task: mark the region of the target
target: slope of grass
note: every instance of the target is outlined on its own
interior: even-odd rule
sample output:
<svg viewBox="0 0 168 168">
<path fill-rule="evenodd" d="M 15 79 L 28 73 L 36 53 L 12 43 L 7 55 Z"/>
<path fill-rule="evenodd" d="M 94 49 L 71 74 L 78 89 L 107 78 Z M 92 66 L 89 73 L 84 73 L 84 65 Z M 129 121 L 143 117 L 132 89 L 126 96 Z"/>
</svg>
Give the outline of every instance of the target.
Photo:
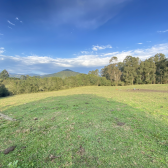
<svg viewBox="0 0 168 168">
<path fill-rule="evenodd" d="M 66 90 L 55 91 L 42 93 L 42 92 L 38 93 L 34 93 L 28 94 L 17 95 L 5 98 L 0 98 L 0 110 L 3 110 L 26 103 L 31 102 L 53 96 L 64 96 L 78 94 L 91 94 L 106 98 L 108 100 L 112 100 L 126 103 L 131 106 L 138 109 L 143 110 L 158 117 L 163 115 L 163 119 L 164 119 L 168 121 L 167 115 L 168 117 L 168 93 L 150 92 L 129 92 L 125 90 L 130 89 L 134 89 L 132 88 L 141 89 L 162 90 L 167 90 L 168 92 L 168 84 L 164 84 L 160 85 L 145 85 L 123 86 L 92 86 L 87 86 L 75 88 L 70 89 Z"/>
<path fill-rule="evenodd" d="M 168 107 L 167 103 L 168 97 L 168 93 L 143 93 L 123 91 L 124 90 L 134 88 L 158 90 L 168 90 L 168 85 L 142 85 L 140 86 L 112 87 L 86 87 L 76 88 L 54 92 L 18 95 L 0 99 L 0 106 L 3 114 L 10 116 L 18 120 L 15 122 L 7 121 L 1 118 L 0 127 L 0 141 L 0 150 L 2 151 L 11 146 L 16 145 L 15 150 L 6 155 L 0 152 L 0 166 L 5 167 L 10 162 L 19 160 L 18 165 L 22 167 L 99 167 L 166 167 L 168 163 L 168 138 L 167 125 Z M 33 119 L 37 116 L 37 120 Z"/>
</svg>

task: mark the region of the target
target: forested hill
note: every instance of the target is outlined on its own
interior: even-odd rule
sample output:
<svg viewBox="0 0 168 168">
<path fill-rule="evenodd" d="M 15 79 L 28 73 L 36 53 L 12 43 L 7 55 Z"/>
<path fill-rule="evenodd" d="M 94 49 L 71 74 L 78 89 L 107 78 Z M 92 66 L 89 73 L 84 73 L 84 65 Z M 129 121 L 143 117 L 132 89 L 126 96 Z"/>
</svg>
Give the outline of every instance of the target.
<svg viewBox="0 0 168 168">
<path fill-rule="evenodd" d="M 68 69 L 61 71 L 57 73 L 46 75 L 41 76 L 41 78 L 48 77 L 59 77 L 63 79 L 67 78 L 65 77 L 75 76 L 81 74 L 79 72 L 75 72 Z"/>
</svg>

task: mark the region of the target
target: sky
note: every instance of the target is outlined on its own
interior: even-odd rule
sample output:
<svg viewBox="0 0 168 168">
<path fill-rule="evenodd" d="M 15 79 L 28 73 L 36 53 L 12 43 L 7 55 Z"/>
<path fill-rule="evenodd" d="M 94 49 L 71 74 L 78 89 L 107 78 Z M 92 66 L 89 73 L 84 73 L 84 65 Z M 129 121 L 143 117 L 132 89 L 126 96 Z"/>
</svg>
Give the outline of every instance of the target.
<svg viewBox="0 0 168 168">
<path fill-rule="evenodd" d="M 111 57 L 116 56 L 119 62 L 122 62 L 126 56 L 130 55 L 134 57 L 139 57 L 142 61 L 158 53 L 163 53 L 168 58 L 168 1 L 166 0 L 80 0 L 0 0 L 0 72 L 5 69 L 10 73 L 25 74 L 33 73 L 41 75 L 56 73 L 65 69 L 69 69 L 78 72 L 87 74 L 90 71 L 98 69 L 100 70 L 105 66 L 109 65 L 109 61 Z"/>
</svg>

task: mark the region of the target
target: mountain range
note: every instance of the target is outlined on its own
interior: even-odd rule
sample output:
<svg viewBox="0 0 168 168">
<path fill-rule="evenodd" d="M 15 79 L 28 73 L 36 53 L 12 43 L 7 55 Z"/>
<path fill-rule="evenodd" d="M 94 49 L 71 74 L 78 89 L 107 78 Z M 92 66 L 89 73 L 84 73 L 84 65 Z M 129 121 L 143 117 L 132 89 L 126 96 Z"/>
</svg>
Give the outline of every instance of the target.
<svg viewBox="0 0 168 168">
<path fill-rule="evenodd" d="M 32 77 L 34 76 L 38 76 L 42 78 L 47 77 L 59 77 L 63 79 L 67 78 L 65 77 L 75 76 L 82 73 L 76 72 L 75 72 L 69 69 L 64 69 L 66 70 L 63 70 L 59 72 L 51 74 L 46 75 L 32 74 L 34 73 L 26 74 L 21 74 L 9 73 L 9 77 L 10 77 L 20 78 L 21 76 L 22 75 L 26 75 L 24 76 L 28 75 Z"/>
</svg>

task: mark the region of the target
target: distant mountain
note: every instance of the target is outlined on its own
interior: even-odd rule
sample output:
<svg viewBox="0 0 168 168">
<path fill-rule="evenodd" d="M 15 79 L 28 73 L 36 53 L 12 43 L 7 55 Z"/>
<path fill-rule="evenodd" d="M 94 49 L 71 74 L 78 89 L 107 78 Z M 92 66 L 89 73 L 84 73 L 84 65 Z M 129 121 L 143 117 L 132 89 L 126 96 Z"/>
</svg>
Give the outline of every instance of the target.
<svg viewBox="0 0 168 168">
<path fill-rule="evenodd" d="M 62 71 L 70 71 L 75 72 L 69 69 L 65 69 L 65 70 Z"/>
<path fill-rule="evenodd" d="M 28 74 L 21 74 L 9 73 L 9 77 L 21 78 L 20 77 L 21 75 L 25 75 L 26 77 L 26 75 L 33 76 L 40 76 L 41 78 L 41 75 L 37 74 L 32 74 L 34 73 Z"/>
<path fill-rule="evenodd" d="M 43 78 L 46 77 L 59 77 L 63 79 L 67 78 L 65 77 L 75 76 L 80 74 L 82 73 L 71 71 L 73 70 L 66 69 L 57 73 L 40 76 Z"/>
<path fill-rule="evenodd" d="M 21 74 L 19 74 L 9 73 L 9 77 L 11 77 L 20 78 Z"/>
<path fill-rule="evenodd" d="M 80 74 L 82 73 L 76 72 L 75 72 L 69 69 L 65 69 L 65 70 L 55 73 L 46 75 L 32 74 L 34 73 L 29 74 L 21 74 L 9 73 L 9 77 L 11 77 L 20 78 L 21 76 L 22 75 L 26 75 L 24 76 L 28 75 L 32 77 L 35 76 L 40 76 L 41 78 L 50 77 L 59 77 L 63 79 L 67 78 L 65 77 L 75 76 Z"/>
</svg>

